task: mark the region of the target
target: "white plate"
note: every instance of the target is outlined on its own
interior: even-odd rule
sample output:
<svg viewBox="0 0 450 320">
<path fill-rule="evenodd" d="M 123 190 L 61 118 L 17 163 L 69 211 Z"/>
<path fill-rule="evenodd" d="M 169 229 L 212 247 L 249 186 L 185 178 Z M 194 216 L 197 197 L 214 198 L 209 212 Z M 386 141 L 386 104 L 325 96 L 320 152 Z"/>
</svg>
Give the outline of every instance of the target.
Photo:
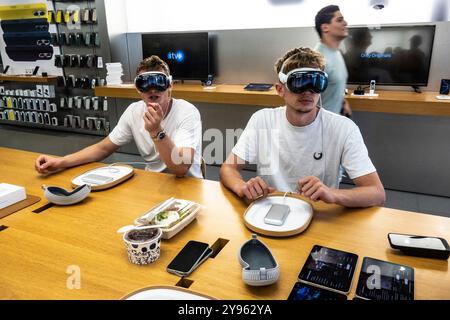
<svg viewBox="0 0 450 320">
<path fill-rule="evenodd" d="M 81 185 L 86 184 L 90 185 L 92 190 L 101 190 L 109 188 L 114 186 L 122 182 L 131 177 L 134 173 L 134 168 L 130 166 L 126 165 L 110 165 L 96 168 L 83 173 L 72 180 L 72 185 L 76 187 Z M 89 175 L 93 175 L 93 174 L 110 180 L 103 183 L 99 182 L 100 183 L 89 182 L 90 180 L 83 180 Z"/>
<path fill-rule="evenodd" d="M 300 199 L 288 195 L 283 199 L 283 195 L 276 195 L 266 197 L 251 204 L 244 214 L 244 221 L 246 226 L 253 231 L 261 234 L 278 237 L 291 236 L 303 232 L 308 227 L 313 215 L 313 210 L 310 204 Z M 264 218 L 272 204 L 284 204 L 290 206 L 290 211 L 283 225 L 279 226 L 268 224 L 264 222 Z"/>
<path fill-rule="evenodd" d="M 151 287 L 140 289 L 135 292 L 129 294 L 122 298 L 124 300 L 210 300 L 214 299 L 214 298 L 185 289 L 181 288 L 166 286 L 154 286 L 156 287 Z"/>
</svg>

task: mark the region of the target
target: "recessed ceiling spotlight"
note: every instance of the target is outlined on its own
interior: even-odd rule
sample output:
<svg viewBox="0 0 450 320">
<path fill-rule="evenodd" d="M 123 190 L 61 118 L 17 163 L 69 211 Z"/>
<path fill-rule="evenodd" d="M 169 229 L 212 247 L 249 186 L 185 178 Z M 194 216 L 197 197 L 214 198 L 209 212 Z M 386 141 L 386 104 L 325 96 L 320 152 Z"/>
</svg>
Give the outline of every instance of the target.
<svg viewBox="0 0 450 320">
<path fill-rule="evenodd" d="M 370 0 L 370 6 L 377 10 L 380 10 L 386 7 L 384 6 L 387 6 L 388 2 L 388 0 Z"/>
</svg>

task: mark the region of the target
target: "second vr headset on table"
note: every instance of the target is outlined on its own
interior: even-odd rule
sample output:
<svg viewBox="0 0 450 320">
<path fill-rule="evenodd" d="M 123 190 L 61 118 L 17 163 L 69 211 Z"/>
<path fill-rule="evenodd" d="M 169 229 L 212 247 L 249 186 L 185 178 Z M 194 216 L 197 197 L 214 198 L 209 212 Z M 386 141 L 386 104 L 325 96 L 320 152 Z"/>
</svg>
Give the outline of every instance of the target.
<svg viewBox="0 0 450 320">
<path fill-rule="evenodd" d="M 172 76 L 168 76 L 162 72 L 154 71 L 146 72 L 140 74 L 135 78 L 134 82 L 136 87 L 138 91 L 143 93 L 147 92 L 152 89 L 155 89 L 159 91 L 163 91 L 167 90 L 170 86 L 172 82 Z"/>
<path fill-rule="evenodd" d="M 286 85 L 289 90 L 294 93 L 301 93 L 305 91 L 310 90 L 316 93 L 324 92 L 327 87 L 328 83 L 328 77 L 327 73 L 319 69 L 309 68 L 299 68 L 291 70 L 285 75 L 281 70 L 278 75 L 278 76 L 281 83 Z"/>
</svg>

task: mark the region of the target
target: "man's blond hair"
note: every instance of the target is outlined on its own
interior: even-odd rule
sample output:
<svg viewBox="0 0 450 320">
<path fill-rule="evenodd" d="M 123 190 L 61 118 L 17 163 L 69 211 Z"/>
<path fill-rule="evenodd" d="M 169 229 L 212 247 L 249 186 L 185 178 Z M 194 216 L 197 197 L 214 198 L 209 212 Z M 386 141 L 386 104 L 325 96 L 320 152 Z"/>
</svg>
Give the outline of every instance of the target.
<svg viewBox="0 0 450 320">
<path fill-rule="evenodd" d="M 299 47 L 301 48 L 296 48 L 289 51 L 281 58 L 277 60 L 274 67 L 277 74 L 281 71 L 286 74 L 293 69 L 306 67 L 313 68 L 318 68 L 323 71 L 325 67 L 325 61 L 322 55 L 318 52 L 309 48 L 303 47 Z M 283 68 L 283 70 L 280 69 Z"/>
<path fill-rule="evenodd" d="M 153 71 L 159 71 L 163 72 L 168 76 L 170 75 L 170 71 L 169 67 L 166 62 L 162 60 L 162 59 L 155 55 L 146 58 L 142 61 L 140 63 L 137 69 L 136 74 L 138 74 L 142 72 Z"/>
</svg>

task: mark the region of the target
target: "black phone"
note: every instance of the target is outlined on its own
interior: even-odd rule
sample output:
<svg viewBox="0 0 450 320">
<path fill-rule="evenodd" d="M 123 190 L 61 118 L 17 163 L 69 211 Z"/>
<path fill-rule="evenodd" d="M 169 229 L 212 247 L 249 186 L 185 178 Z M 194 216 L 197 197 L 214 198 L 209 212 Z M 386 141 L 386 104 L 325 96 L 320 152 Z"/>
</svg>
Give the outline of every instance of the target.
<svg viewBox="0 0 450 320">
<path fill-rule="evenodd" d="M 390 245 L 393 249 L 397 249 L 401 250 L 404 254 L 408 255 L 426 257 L 440 259 L 448 259 L 450 255 L 450 249 L 449 245 L 445 239 L 436 237 L 403 234 L 393 233 L 389 233 L 388 238 Z"/>
<path fill-rule="evenodd" d="M 343 294 L 313 286 L 305 283 L 300 282 L 296 282 L 287 300 L 305 301 L 310 300 L 330 300 L 328 301 L 337 300 L 347 300 L 347 296 Z"/>
<path fill-rule="evenodd" d="M 207 243 L 190 240 L 170 263 L 167 267 L 167 272 L 175 274 L 181 276 L 186 276 L 190 274 L 197 267 L 211 255 L 212 250 Z"/>
</svg>

